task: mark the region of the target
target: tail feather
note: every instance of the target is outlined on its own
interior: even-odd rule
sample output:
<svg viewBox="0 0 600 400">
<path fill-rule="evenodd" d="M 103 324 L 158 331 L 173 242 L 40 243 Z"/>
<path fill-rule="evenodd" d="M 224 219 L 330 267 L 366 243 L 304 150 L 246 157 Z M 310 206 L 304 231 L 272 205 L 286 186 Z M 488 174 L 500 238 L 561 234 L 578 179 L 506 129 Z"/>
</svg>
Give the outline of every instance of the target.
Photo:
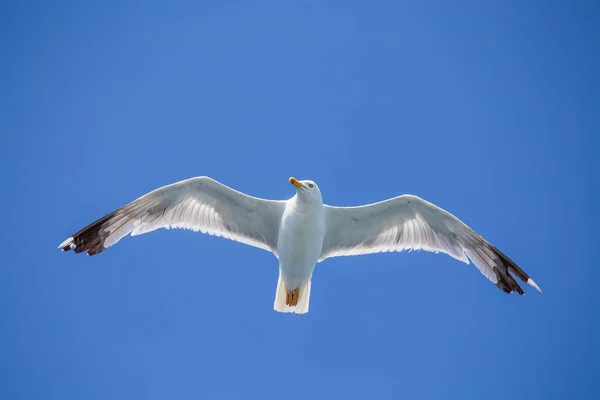
<svg viewBox="0 0 600 400">
<path fill-rule="evenodd" d="M 298 287 L 299 292 L 298 296 L 299 296 L 297 304 L 295 306 L 287 304 L 288 290 L 284 282 L 280 272 L 278 281 L 274 306 L 274 310 L 283 313 L 290 313 L 303 314 L 309 312 L 309 304 L 311 288 L 311 280 L 309 280 Z"/>
</svg>

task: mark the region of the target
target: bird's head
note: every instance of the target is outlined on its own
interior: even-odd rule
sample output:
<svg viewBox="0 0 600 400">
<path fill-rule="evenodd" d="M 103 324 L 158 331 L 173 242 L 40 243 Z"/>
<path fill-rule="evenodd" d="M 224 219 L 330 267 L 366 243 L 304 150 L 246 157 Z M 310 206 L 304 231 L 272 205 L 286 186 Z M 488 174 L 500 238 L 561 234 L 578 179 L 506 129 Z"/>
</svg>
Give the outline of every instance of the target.
<svg viewBox="0 0 600 400">
<path fill-rule="evenodd" d="M 296 189 L 298 198 L 304 201 L 315 201 L 322 202 L 322 198 L 321 193 L 319 188 L 315 182 L 310 180 L 304 180 L 300 181 L 293 177 L 289 177 L 289 181 Z"/>
</svg>

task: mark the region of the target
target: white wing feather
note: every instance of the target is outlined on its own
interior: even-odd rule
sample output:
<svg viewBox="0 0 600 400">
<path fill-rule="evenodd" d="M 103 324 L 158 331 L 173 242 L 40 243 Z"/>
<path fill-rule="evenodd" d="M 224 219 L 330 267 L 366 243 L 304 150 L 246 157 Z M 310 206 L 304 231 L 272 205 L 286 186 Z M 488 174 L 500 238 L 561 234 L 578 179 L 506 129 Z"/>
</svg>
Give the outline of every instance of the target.
<svg viewBox="0 0 600 400">
<path fill-rule="evenodd" d="M 276 253 L 277 238 L 282 214 L 285 207 L 285 202 L 261 199 L 249 196 L 228 187 L 208 177 L 196 177 L 159 188 L 96 221 L 63 242 L 59 247 L 66 251 L 73 249 L 76 253 L 87 251 L 89 255 L 94 255 L 115 244 L 127 234 L 134 236 L 153 231 L 160 228 L 182 228 L 223 237 Z"/>
<path fill-rule="evenodd" d="M 356 255 L 383 252 L 411 250 L 421 250 L 444 253 L 469 265 L 470 259 L 481 273 L 500 288 L 508 292 L 516 291 L 522 294 L 522 290 L 509 273 L 510 271 L 529 284 L 539 289 L 533 280 L 506 256 L 456 217 L 444 210 L 424 200 L 412 195 L 404 195 L 381 202 L 357 207 L 339 207 L 325 206 L 325 217 L 326 233 L 320 261 L 330 257 Z"/>
</svg>

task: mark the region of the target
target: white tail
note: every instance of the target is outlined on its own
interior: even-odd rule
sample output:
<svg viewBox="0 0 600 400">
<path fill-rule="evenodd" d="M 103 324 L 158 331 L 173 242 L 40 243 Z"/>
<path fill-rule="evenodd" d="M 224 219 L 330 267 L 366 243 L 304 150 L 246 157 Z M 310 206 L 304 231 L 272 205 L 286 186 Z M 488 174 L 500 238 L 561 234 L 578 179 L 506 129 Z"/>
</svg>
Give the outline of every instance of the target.
<svg viewBox="0 0 600 400">
<path fill-rule="evenodd" d="M 286 300 L 288 297 L 288 291 L 280 273 L 277 286 L 275 302 L 274 303 L 274 310 L 283 313 L 292 313 L 303 314 L 309 312 L 309 304 L 311 288 L 311 280 L 309 280 L 298 287 L 298 294 L 299 298 L 296 306 L 286 304 Z"/>
</svg>

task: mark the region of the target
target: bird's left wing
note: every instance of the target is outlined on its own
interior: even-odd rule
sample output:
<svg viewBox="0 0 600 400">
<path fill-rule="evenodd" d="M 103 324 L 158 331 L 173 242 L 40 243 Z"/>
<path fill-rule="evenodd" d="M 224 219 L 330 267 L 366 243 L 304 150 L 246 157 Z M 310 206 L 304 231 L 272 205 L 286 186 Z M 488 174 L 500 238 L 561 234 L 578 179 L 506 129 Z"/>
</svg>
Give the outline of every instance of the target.
<svg viewBox="0 0 600 400">
<path fill-rule="evenodd" d="M 276 253 L 277 239 L 281 219 L 285 206 L 285 202 L 255 198 L 232 189 L 208 177 L 196 177 L 159 188 L 99 219 L 67 239 L 59 247 L 66 251 L 73 249 L 77 253 L 87 251 L 88 255 L 98 254 L 129 234 L 133 236 L 153 231 L 160 228 L 183 228 L 223 237 Z"/>
<path fill-rule="evenodd" d="M 424 200 L 412 195 L 404 195 L 381 202 L 359 207 L 339 207 L 325 206 L 325 216 L 326 232 L 320 261 L 329 257 L 355 255 L 383 252 L 410 250 L 422 250 L 445 253 L 468 264 L 470 259 L 480 271 L 499 288 L 508 293 L 515 291 L 523 295 L 522 290 L 510 273 L 540 290 L 533 280 L 510 259 L 452 214 Z"/>
</svg>

